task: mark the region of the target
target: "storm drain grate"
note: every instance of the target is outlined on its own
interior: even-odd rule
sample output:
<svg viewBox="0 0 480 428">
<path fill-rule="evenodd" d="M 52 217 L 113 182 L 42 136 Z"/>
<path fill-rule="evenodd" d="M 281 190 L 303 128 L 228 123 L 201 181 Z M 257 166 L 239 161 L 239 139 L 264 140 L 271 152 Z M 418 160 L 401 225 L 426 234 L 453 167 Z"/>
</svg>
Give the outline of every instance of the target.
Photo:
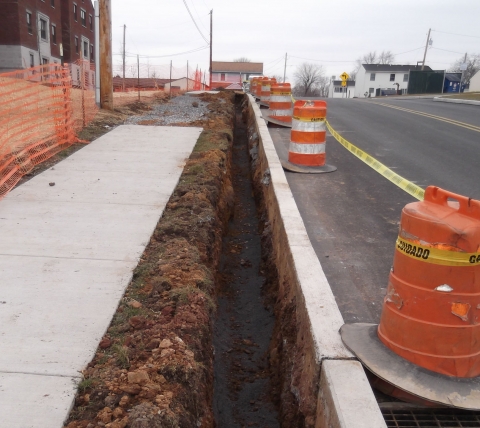
<svg viewBox="0 0 480 428">
<path fill-rule="evenodd" d="M 450 409 L 436 409 L 432 410 L 424 409 L 392 410 L 382 409 L 382 413 L 384 417 L 387 427 L 392 428 L 427 428 L 480 427 L 480 412 L 465 411 Z"/>
</svg>

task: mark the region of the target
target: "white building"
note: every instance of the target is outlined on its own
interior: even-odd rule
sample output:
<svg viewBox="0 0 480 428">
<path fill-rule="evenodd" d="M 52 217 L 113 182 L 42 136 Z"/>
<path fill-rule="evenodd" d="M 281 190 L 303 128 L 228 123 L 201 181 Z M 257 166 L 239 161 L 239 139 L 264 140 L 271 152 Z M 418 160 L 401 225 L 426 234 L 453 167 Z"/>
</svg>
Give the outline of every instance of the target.
<svg viewBox="0 0 480 428">
<path fill-rule="evenodd" d="M 480 92 L 480 71 L 476 71 L 478 72 L 471 78 L 469 88 L 469 92 Z"/>
<path fill-rule="evenodd" d="M 174 92 L 175 90 L 182 91 L 190 91 L 194 90 L 195 86 L 195 81 L 191 79 L 188 79 L 188 90 L 187 87 L 187 78 L 184 77 L 179 79 L 174 80 L 173 79 L 171 83 L 165 83 L 164 88 L 165 93 L 170 91 L 170 86 L 172 86 Z M 201 82 L 200 87 L 201 91 L 206 89 L 206 84 L 205 86 L 203 82 Z"/>
<path fill-rule="evenodd" d="M 422 66 L 408 65 L 378 64 L 362 64 L 356 76 L 355 93 L 355 97 L 374 97 L 384 95 L 388 95 L 397 94 L 399 90 L 404 95 L 407 91 L 410 71 L 420 71 Z M 425 66 L 423 71 L 431 71 L 431 67 Z"/>
<path fill-rule="evenodd" d="M 329 87 L 328 98 L 353 98 L 355 91 L 355 81 L 351 80 L 347 80 L 347 86 L 341 86 L 342 82 L 341 80 L 332 80 Z"/>
</svg>

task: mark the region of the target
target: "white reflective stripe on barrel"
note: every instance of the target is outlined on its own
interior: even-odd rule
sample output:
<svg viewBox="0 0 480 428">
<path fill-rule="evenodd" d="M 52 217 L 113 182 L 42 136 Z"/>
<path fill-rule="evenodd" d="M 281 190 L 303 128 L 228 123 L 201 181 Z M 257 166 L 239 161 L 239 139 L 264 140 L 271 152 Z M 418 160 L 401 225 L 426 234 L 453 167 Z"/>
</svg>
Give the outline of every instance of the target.
<svg viewBox="0 0 480 428">
<path fill-rule="evenodd" d="M 284 109 L 280 110 L 271 110 L 271 116 L 291 116 L 292 114 L 292 109 Z M 272 101 L 273 100 L 270 100 L 270 104 Z"/>
<path fill-rule="evenodd" d="M 325 153 L 325 148 L 326 144 L 325 143 L 319 144 L 299 144 L 291 142 L 289 144 L 289 152 L 297 153 L 302 154 L 320 154 Z"/>
<path fill-rule="evenodd" d="M 326 123 L 325 121 L 315 122 L 309 122 L 299 121 L 294 119 L 292 122 L 292 130 L 294 131 L 309 132 L 319 132 L 326 131 Z"/>
<path fill-rule="evenodd" d="M 291 102 L 291 97 L 289 96 L 282 96 L 276 95 L 273 93 L 271 93 L 271 101 L 278 102 Z"/>
</svg>

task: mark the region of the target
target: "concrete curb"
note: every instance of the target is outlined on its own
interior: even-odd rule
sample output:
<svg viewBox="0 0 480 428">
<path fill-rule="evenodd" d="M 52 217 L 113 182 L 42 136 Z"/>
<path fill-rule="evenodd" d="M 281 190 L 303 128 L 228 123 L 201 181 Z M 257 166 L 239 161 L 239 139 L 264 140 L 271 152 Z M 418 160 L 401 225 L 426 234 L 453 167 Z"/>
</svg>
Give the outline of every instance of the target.
<svg viewBox="0 0 480 428">
<path fill-rule="evenodd" d="M 435 97 L 434 96 L 433 101 L 438 102 L 442 102 L 460 104 L 479 105 L 480 105 L 480 101 L 456 99 L 439 97 Z"/>
<path fill-rule="evenodd" d="M 294 199 L 264 119 L 252 96 L 248 94 L 250 114 L 254 116 L 259 139 L 258 154 L 263 176 L 264 192 L 269 220 L 272 226 L 273 243 L 279 275 L 279 282 L 289 284 L 295 297 L 298 329 L 302 332 L 297 341 L 297 353 L 302 352 L 301 372 L 290 387 L 302 406 L 302 400 L 308 401 L 308 394 L 313 395 L 316 416 L 307 423 L 318 428 L 329 427 L 356 428 L 360 427 L 385 428 L 385 423 L 362 367 L 342 343 L 338 330 L 344 322 L 327 279 L 308 237 L 304 223 Z"/>
</svg>

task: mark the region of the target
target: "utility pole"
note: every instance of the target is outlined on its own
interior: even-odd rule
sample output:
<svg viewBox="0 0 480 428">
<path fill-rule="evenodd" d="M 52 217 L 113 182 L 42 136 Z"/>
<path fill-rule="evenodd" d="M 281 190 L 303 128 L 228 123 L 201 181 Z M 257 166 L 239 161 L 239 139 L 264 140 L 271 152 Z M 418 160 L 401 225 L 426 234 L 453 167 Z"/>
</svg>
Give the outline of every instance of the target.
<svg viewBox="0 0 480 428">
<path fill-rule="evenodd" d="M 287 58 L 287 52 L 285 55 L 285 61 L 284 72 L 283 83 L 285 83 L 286 79 L 286 74 Z"/>
<path fill-rule="evenodd" d="M 112 82 L 113 78 L 112 69 L 112 40 L 111 17 L 111 0 L 99 0 L 100 30 L 100 83 L 100 102 L 101 108 L 108 110 L 113 110 L 113 86 Z"/>
<path fill-rule="evenodd" d="M 170 83 L 169 98 L 171 98 L 172 92 L 172 61 L 171 59 L 170 68 Z"/>
<path fill-rule="evenodd" d="M 126 48 L 126 26 L 124 23 L 123 41 L 123 92 L 125 92 L 125 66 Z"/>
<path fill-rule="evenodd" d="M 430 39 L 431 27 L 428 32 L 426 43 L 424 54 L 421 70 L 423 71 L 424 69 L 426 59 L 427 51 Z"/>
<path fill-rule="evenodd" d="M 209 81 L 210 91 L 212 88 L 212 48 L 213 28 L 213 8 L 210 12 L 210 57 L 209 76 Z"/>
<path fill-rule="evenodd" d="M 137 54 L 137 76 L 138 94 L 138 99 L 140 102 L 140 70 L 139 55 Z"/>
<path fill-rule="evenodd" d="M 186 89 L 188 93 L 189 87 L 189 64 L 187 59 L 187 80 Z"/>
</svg>

